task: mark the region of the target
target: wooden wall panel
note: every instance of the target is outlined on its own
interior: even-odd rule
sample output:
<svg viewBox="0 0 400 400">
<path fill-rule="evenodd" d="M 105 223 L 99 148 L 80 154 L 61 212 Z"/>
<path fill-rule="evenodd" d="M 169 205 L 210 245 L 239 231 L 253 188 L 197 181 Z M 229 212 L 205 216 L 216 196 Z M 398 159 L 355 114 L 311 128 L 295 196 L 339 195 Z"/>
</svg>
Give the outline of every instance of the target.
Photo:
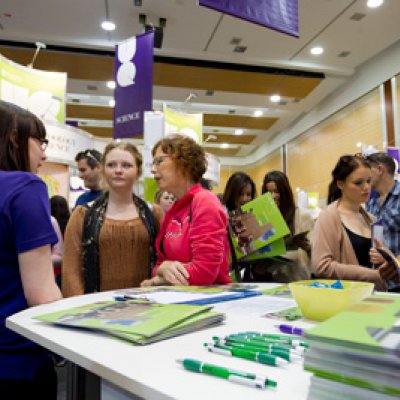
<svg viewBox="0 0 400 400">
<path fill-rule="evenodd" d="M 261 193 L 261 188 L 264 177 L 266 173 L 274 170 L 282 171 L 281 153 L 280 148 L 272 153 L 259 164 L 257 166 L 248 168 L 246 172 L 250 175 L 256 185 L 257 190 L 257 194 L 260 195 Z"/>
<path fill-rule="evenodd" d="M 242 172 L 246 172 L 245 169 L 238 166 L 230 166 L 226 167 L 221 167 L 220 174 L 220 184 L 217 186 L 213 188 L 213 192 L 217 194 L 219 193 L 223 193 L 227 182 L 229 178 L 233 173 L 241 171 Z"/>
<path fill-rule="evenodd" d="M 281 157 L 280 150 L 276 150 L 276 151 L 267 156 L 260 164 L 254 167 L 241 167 L 237 166 L 231 167 L 222 167 L 220 177 L 220 184 L 212 190 L 215 193 L 223 193 L 227 182 L 230 176 L 234 173 L 239 171 L 247 173 L 253 180 L 256 185 L 257 195 L 261 194 L 261 186 L 266 172 L 274 170 L 281 170 Z"/>
<path fill-rule="evenodd" d="M 288 144 L 288 176 L 294 190 L 296 186 L 307 192 L 319 192 L 321 200 L 326 198 L 328 186 L 331 179 L 331 172 L 340 156 L 346 154 L 354 154 L 360 150 L 356 143 L 361 142 L 382 149 L 382 122 L 379 91 L 376 90 L 343 109 L 323 122 L 308 131 Z"/>
</svg>

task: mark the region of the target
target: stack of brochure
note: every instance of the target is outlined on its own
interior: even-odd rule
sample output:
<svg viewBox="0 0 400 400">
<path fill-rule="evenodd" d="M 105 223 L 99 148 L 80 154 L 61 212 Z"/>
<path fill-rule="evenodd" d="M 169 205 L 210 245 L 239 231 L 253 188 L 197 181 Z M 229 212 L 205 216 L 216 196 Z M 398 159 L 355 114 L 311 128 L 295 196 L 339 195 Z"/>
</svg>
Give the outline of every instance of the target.
<svg viewBox="0 0 400 400">
<path fill-rule="evenodd" d="M 43 315 L 34 318 L 50 323 L 71 327 L 84 328 L 104 332 L 110 335 L 119 337 L 137 344 L 147 344 L 221 323 L 225 318 L 224 314 L 210 311 L 211 307 L 206 306 L 175 304 L 158 304 L 140 300 L 129 300 L 124 301 L 105 301 Z"/>
<path fill-rule="evenodd" d="M 308 398 L 317 400 L 345 398 L 360 399 L 371 398 L 378 399 L 400 399 L 400 296 L 391 296 L 375 295 L 367 298 L 346 310 L 327 320 L 316 327 L 306 331 L 305 336 L 311 347 L 305 357 L 304 368 L 315 375 L 312 381 Z"/>
</svg>

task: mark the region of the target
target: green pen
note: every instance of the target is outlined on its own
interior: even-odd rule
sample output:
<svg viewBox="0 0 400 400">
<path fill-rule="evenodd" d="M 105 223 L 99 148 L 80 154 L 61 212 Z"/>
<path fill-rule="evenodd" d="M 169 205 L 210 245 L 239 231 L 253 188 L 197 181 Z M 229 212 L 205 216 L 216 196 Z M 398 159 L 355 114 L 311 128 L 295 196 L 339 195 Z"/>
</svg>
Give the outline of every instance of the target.
<svg viewBox="0 0 400 400">
<path fill-rule="evenodd" d="M 262 389 L 269 387 L 273 388 L 277 386 L 277 382 L 273 381 L 262 375 L 261 375 L 234 370 L 211 364 L 205 363 L 201 361 L 193 359 L 184 359 L 182 360 L 177 360 L 178 363 L 182 364 L 185 369 L 191 371 L 199 373 L 203 373 L 214 376 L 218 377 L 237 383 L 255 388 Z"/>
<path fill-rule="evenodd" d="M 280 357 L 288 361 L 297 361 L 302 359 L 301 355 L 293 349 L 273 344 L 269 344 L 266 346 L 261 346 L 254 345 L 250 343 L 246 344 L 239 343 L 222 340 L 214 342 L 217 345 L 222 345 L 237 348 L 241 348 L 250 351 L 257 352 L 261 352 L 269 354 Z"/>
<path fill-rule="evenodd" d="M 272 335 L 267 335 L 258 334 L 260 335 L 250 334 L 236 334 L 234 335 L 230 335 L 225 338 L 228 339 L 234 338 L 259 342 L 266 342 L 287 343 L 297 347 L 297 346 L 308 347 L 308 345 L 300 339 L 293 338 L 293 336 L 278 335 L 270 334 Z"/>
<path fill-rule="evenodd" d="M 274 355 L 262 352 L 256 351 L 251 351 L 247 349 L 230 347 L 216 344 L 205 343 L 204 346 L 211 352 L 228 356 L 237 357 L 259 362 L 260 363 L 273 366 L 281 366 L 285 365 L 289 362 L 284 359 Z"/>
<path fill-rule="evenodd" d="M 230 342 L 239 343 L 246 345 L 250 345 L 264 348 L 268 348 L 269 345 L 276 345 L 288 348 L 292 348 L 298 352 L 302 354 L 304 352 L 304 348 L 301 346 L 294 346 L 287 342 L 271 340 L 255 340 L 251 338 L 246 338 L 227 336 L 222 338 L 214 336 L 213 339 L 214 341 L 225 340 Z"/>
<path fill-rule="evenodd" d="M 266 334 L 257 332 L 253 332 L 249 331 L 251 332 L 247 332 L 236 334 L 240 336 L 241 336 L 271 340 L 278 340 L 287 341 L 292 344 L 298 346 L 302 346 L 308 348 L 308 344 L 304 342 L 302 337 L 300 336 L 293 335 L 271 334 Z"/>
</svg>

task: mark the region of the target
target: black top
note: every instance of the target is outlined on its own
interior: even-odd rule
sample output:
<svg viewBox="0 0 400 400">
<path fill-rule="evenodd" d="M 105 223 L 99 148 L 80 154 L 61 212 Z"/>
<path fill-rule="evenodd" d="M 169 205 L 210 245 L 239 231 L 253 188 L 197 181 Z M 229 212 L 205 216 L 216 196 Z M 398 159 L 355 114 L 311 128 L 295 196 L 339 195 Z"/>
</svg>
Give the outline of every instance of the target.
<svg viewBox="0 0 400 400">
<path fill-rule="evenodd" d="M 346 226 L 344 226 L 349 238 L 358 261 L 359 265 L 370 268 L 372 268 L 372 265 L 370 261 L 369 255 L 369 251 L 371 247 L 371 239 L 357 234 L 348 229 Z"/>
</svg>

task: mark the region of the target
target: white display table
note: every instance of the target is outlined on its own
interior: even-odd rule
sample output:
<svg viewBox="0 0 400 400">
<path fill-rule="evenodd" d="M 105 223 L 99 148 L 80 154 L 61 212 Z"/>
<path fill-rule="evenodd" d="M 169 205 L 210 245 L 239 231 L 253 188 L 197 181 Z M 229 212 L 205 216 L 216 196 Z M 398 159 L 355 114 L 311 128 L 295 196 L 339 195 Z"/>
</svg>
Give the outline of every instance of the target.
<svg viewBox="0 0 400 400">
<path fill-rule="evenodd" d="M 106 381 L 110 382 L 118 389 L 114 390 L 112 385 L 103 385 L 104 394 L 102 398 L 132 398 L 141 397 L 147 399 L 188 399 L 192 400 L 217 399 L 241 400 L 246 399 L 277 399 L 306 400 L 311 375 L 303 370 L 302 363 L 291 363 L 284 367 L 272 367 L 241 359 L 226 357 L 208 352 L 203 346 L 204 342 L 211 341 L 212 336 L 222 336 L 241 331 L 250 330 L 265 332 L 278 332 L 274 325 L 279 321 L 260 317 L 238 316 L 228 311 L 226 322 L 220 326 L 199 331 L 145 346 L 136 346 L 99 333 L 50 325 L 32 319 L 33 316 L 90 303 L 99 300 L 112 299 L 112 291 L 64 299 L 54 303 L 34 307 L 7 318 L 7 327 L 80 366 Z M 198 374 L 184 370 L 175 360 L 184 358 L 192 358 L 235 369 L 264 374 L 278 382 L 278 387 L 274 389 L 259 390 L 232 383 L 228 381 L 203 374 Z M 312 322 L 302 321 L 295 324 L 305 328 L 313 326 Z M 215 309 L 223 311 L 228 307 L 226 303 L 215 304 Z M 264 288 L 277 286 L 273 284 L 262 284 L 257 288 Z M 94 391 L 88 398 L 98 398 L 99 394 Z"/>
</svg>

